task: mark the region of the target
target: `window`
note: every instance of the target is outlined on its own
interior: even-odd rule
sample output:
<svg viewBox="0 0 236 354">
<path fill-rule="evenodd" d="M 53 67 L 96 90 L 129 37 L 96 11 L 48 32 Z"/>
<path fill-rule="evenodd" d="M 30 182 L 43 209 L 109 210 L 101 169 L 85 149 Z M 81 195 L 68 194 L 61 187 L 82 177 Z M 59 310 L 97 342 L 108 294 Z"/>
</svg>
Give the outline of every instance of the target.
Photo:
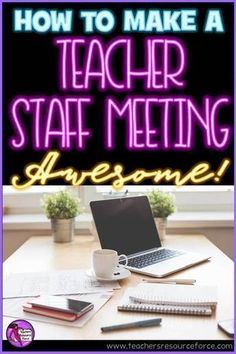
<svg viewBox="0 0 236 354">
<path fill-rule="evenodd" d="M 112 190 L 110 186 L 96 186 L 96 192 L 105 198 L 113 197 L 121 195 L 135 195 L 144 194 L 151 190 L 156 189 L 161 190 L 165 192 L 172 192 L 175 196 L 178 211 L 233 211 L 234 195 L 234 186 L 209 186 L 205 185 L 203 186 L 183 186 L 179 187 L 175 186 L 126 186 L 122 191 L 116 192 Z"/>
<path fill-rule="evenodd" d="M 122 190 L 117 192 L 109 186 L 82 186 L 78 187 L 58 186 L 33 186 L 28 189 L 23 191 L 19 191 L 10 186 L 3 186 L 3 199 L 5 210 L 7 214 L 33 214 L 42 213 L 40 206 L 40 200 L 45 193 L 52 193 L 59 190 L 68 189 L 77 194 L 81 200 L 85 212 L 89 212 L 89 204 L 91 200 L 106 199 L 128 195 L 130 196 L 144 194 L 151 190 L 156 188 L 164 191 L 174 193 L 178 211 L 233 211 L 234 188 L 231 186 L 185 186 L 181 187 L 171 186 L 126 186 Z"/>
<path fill-rule="evenodd" d="M 67 188 L 66 186 L 33 186 L 27 189 L 23 190 L 17 190 L 10 186 L 3 186 L 3 204 L 5 213 L 12 214 L 33 214 L 42 213 L 40 205 L 40 200 L 45 193 L 51 193 Z"/>
</svg>

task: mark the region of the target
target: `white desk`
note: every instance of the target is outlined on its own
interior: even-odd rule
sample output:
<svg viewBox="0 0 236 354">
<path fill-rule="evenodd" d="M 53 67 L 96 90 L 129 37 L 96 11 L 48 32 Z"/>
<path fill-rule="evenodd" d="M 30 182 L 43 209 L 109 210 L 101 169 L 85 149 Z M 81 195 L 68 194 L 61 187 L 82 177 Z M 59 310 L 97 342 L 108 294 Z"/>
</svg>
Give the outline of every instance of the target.
<svg viewBox="0 0 236 354">
<path fill-rule="evenodd" d="M 117 312 L 117 305 L 126 287 L 135 286 L 144 277 L 133 273 L 131 277 L 120 282 L 122 288 L 116 291 L 111 300 L 81 329 L 64 326 L 59 326 L 31 321 L 35 329 L 36 335 L 35 339 L 128 339 L 132 340 L 139 339 L 171 340 L 185 339 L 193 339 L 197 340 L 204 339 L 230 339 L 217 326 L 217 321 L 222 319 L 233 318 L 233 297 L 234 291 L 233 262 L 208 240 L 202 235 L 187 235 L 185 236 L 169 236 L 165 242 L 166 246 L 206 253 L 212 255 L 212 260 L 180 272 L 173 276 L 177 278 L 192 278 L 197 280 L 198 285 L 216 284 L 218 288 L 218 303 L 216 314 L 210 317 L 203 317 L 162 314 L 163 322 L 161 327 L 155 328 L 132 329 L 102 334 L 99 327 L 113 323 L 121 323 L 141 319 L 155 317 L 157 314 L 149 314 L 121 312 Z M 100 247 L 90 236 L 78 236 L 72 243 L 54 244 L 51 237 L 32 237 L 4 262 L 4 273 L 48 271 L 67 269 L 91 268 L 91 255 L 93 250 Z M 3 336 L 5 336 L 5 328 L 13 319 L 4 317 Z"/>
</svg>

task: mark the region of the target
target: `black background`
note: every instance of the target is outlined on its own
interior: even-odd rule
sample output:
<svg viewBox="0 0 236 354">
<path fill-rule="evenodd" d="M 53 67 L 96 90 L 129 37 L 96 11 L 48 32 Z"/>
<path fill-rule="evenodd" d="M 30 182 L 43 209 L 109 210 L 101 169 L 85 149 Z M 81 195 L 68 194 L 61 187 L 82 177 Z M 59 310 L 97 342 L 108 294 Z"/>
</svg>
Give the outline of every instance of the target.
<svg viewBox="0 0 236 354">
<path fill-rule="evenodd" d="M 58 73 L 58 49 L 53 44 L 53 38 L 61 34 L 14 33 L 12 29 L 13 8 L 42 8 L 41 4 L 4 4 L 3 6 L 3 168 L 3 184 L 10 184 L 10 178 L 14 173 L 23 176 L 24 166 L 31 162 L 40 162 L 46 151 L 33 151 L 30 138 L 26 149 L 19 151 L 12 150 L 9 146 L 9 140 L 14 134 L 9 117 L 8 111 L 10 103 L 16 95 L 63 95 L 59 88 Z M 195 33 L 165 34 L 159 35 L 178 37 L 184 41 L 188 52 L 188 66 L 185 75 L 186 87 L 183 91 L 173 89 L 164 95 L 176 94 L 193 96 L 200 106 L 204 95 L 218 96 L 223 95 L 229 95 L 232 99 L 232 104 L 222 109 L 219 120 L 225 124 L 233 125 L 233 4 L 196 3 L 191 5 L 189 3 L 175 4 L 151 3 L 153 4 L 145 4 L 145 8 L 171 9 L 190 8 L 198 8 L 197 20 L 199 31 Z M 186 171 L 200 161 L 210 162 L 213 170 L 217 169 L 223 158 L 233 158 L 233 137 L 227 149 L 223 151 L 211 150 L 204 147 L 201 130 L 197 128 L 195 134 L 196 145 L 194 150 L 187 152 L 161 151 L 135 152 L 128 152 L 125 147 L 125 121 L 121 120 L 117 125 L 116 148 L 111 151 L 106 151 L 103 144 L 104 118 L 104 100 L 107 95 L 116 95 L 114 91 L 98 92 L 95 85 L 88 94 L 94 96 L 94 104 L 89 108 L 86 124 L 93 132 L 93 137 L 88 141 L 87 148 L 83 152 L 74 150 L 69 152 L 64 152 L 56 168 L 64 168 L 71 166 L 78 170 L 91 170 L 98 162 L 122 163 L 125 167 L 125 172 L 129 173 L 138 168 L 153 169 L 171 167 Z M 83 36 L 82 21 L 76 16 L 80 9 L 94 9 L 109 8 L 115 12 L 117 20 L 116 30 L 109 34 L 102 34 L 104 40 L 112 39 L 117 35 L 122 35 L 121 28 L 121 15 L 124 8 L 144 8 L 144 4 L 122 4 L 100 3 L 74 4 L 44 3 L 43 8 L 74 9 L 74 30 L 73 35 Z M 204 33 L 202 29 L 208 8 L 220 8 L 224 19 L 225 33 Z M 134 57 L 138 66 L 142 67 L 143 61 L 142 39 L 148 34 L 132 34 L 138 47 Z M 233 184 L 233 163 L 222 180 L 221 184 Z M 145 94 L 141 85 L 137 84 L 132 94 Z M 30 137 L 31 127 L 29 116 L 25 120 Z M 63 184 L 62 179 L 54 180 L 50 184 Z M 117 98 L 121 99 L 125 97 L 126 93 L 118 93 Z M 157 91 L 150 92 L 146 95 L 160 95 Z M 74 95 L 76 92 L 66 92 L 66 95 Z M 78 92 L 77 97 L 87 94 Z M 53 148 L 58 148 L 56 141 Z"/>
<path fill-rule="evenodd" d="M 234 352 L 234 340 L 158 340 L 159 341 L 151 340 L 116 340 L 118 341 L 110 340 L 39 340 L 35 340 L 28 345 L 29 346 L 23 348 L 24 352 L 43 352 L 47 351 L 56 352 L 86 352 L 91 351 L 100 352 L 102 351 L 117 352 L 117 345 L 122 345 L 127 347 L 126 351 L 122 348 L 122 352 L 137 352 L 137 347 L 142 348 L 145 344 L 145 352 L 149 351 L 153 352 L 153 347 L 161 346 L 161 350 L 155 349 L 155 352 L 170 352 L 170 350 L 174 352 L 181 352 L 178 348 L 182 348 L 186 351 L 192 352 L 191 346 L 198 344 L 198 347 L 203 349 L 194 349 L 194 351 L 205 352 L 207 347 L 207 351 L 212 352 Z M 11 351 L 18 352 L 22 352 L 22 348 L 13 347 L 9 341 L 5 340 L 3 342 L 3 351 L 9 352 Z M 109 350 L 107 349 L 109 344 Z M 228 349 L 230 345 L 231 349 Z"/>
</svg>

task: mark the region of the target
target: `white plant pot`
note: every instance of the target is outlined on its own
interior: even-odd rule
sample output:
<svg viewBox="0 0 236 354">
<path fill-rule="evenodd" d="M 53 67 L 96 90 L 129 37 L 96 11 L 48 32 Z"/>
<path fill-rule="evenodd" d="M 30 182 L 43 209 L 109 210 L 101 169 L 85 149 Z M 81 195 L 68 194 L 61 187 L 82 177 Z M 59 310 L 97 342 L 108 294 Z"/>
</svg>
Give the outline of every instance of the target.
<svg viewBox="0 0 236 354">
<path fill-rule="evenodd" d="M 71 218 L 69 219 L 51 219 L 52 232 L 53 236 L 54 242 L 61 243 L 71 242 L 73 240 L 74 234 L 74 228 L 75 218 Z"/>
<path fill-rule="evenodd" d="M 167 219 L 168 218 L 155 218 L 155 221 L 159 236 L 160 240 L 163 241 L 165 240 L 166 236 Z"/>
</svg>

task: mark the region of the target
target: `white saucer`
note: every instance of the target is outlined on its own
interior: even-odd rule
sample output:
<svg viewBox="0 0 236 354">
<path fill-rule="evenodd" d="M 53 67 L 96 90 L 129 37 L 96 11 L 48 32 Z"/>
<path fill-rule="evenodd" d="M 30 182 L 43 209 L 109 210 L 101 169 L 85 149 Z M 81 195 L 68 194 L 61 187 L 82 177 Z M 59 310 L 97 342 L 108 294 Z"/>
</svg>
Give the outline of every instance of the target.
<svg viewBox="0 0 236 354">
<path fill-rule="evenodd" d="M 117 267 L 114 272 L 112 276 L 113 277 L 107 278 L 97 277 L 94 272 L 93 269 L 90 269 L 85 273 L 90 277 L 96 278 L 96 280 L 105 281 L 115 281 L 124 279 L 130 276 L 131 274 L 131 273 L 128 269 Z"/>
</svg>

